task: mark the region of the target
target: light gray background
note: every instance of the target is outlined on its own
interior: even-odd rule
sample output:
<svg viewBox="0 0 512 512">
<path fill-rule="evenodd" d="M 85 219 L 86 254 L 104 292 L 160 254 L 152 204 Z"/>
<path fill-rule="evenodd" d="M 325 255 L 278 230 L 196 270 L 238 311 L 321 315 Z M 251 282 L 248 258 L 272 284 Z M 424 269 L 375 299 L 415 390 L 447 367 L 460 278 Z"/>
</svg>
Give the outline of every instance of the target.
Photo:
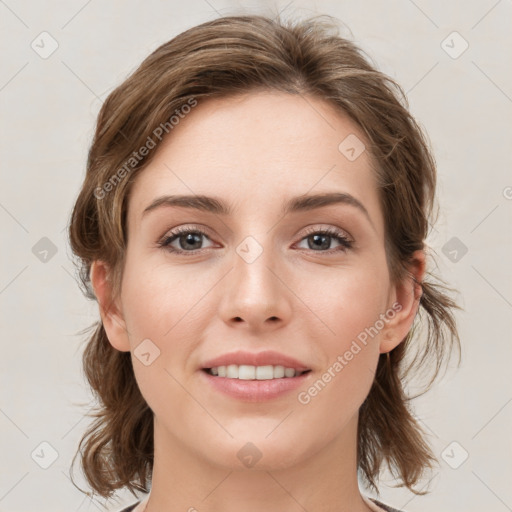
<svg viewBox="0 0 512 512">
<path fill-rule="evenodd" d="M 0 422 L 1 436 L 0 511 L 104 511 L 103 501 L 86 498 L 71 485 L 68 474 L 71 459 L 89 420 L 84 415 L 91 399 L 81 373 L 82 338 L 77 333 L 97 318 L 96 304 L 83 298 L 77 284 L 65 233 L 70 211 L 84 175 L 86 156 L 98 110 L 105 97 L 156 47 L 190 26 L 224 15 L 246 12 L 305 16 L 322 12 L 336 16 L 349 27 L 356 42 L 367 50 L 380 68 L 398 80 L 407 92 L 411 110 L 429 134 L 438 163 L 441 216 L 428 242 L 437 254 L 438 273 L 459 290 L 464 312 L 457 314 L 464 351 L 461 369 L 452 369 L 434 389 L 416 402 L 416 413 L 425 426 L 440 463 L 427 496 L 417 497 L 406 491 L 381 484 L 382 500 L 408 512 L 447 511 L 512 511 L 511 463 L 512 445 L 510 430 L 512 417 L 511 348 L 512 277 L 510 272 L 512 220 L 511 129 L 512 95 L 511 0 L 460 2 L 409 0 L 242 2 L 218 0 L 164 1 L 36 1 L 0 0 L 0 29 L 2 64 L 0 71 L 1 132 L 0 137 L 0 216 L 2 244 L 0 272 L 1 344 Z M 30 46 L 38 44 L 42 52 L 42 31 L 46 31 L 59 43 L 56 51 L 45 60 Z M 33 248 L 45 236 L 56 246 L 57 252 L 44 262 Z M 122 491 L 119 502 L 105 504 L 110 511 L 135 500 Z M 52 448 L 59 456 L 47 470 L 39 465 L 51 462 Z M 470 456 L 457 470 L 451 467 L 459 464 L 466 451 Z M 466 40 L 470 47 L 458 56 Z"/>
</svg>

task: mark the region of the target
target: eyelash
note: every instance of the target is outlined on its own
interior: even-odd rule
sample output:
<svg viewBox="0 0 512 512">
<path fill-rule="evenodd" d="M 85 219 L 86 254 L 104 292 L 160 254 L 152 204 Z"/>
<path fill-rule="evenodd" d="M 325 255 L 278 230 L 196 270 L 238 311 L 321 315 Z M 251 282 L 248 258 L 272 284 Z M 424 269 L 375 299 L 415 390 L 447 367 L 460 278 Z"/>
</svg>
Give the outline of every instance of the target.
<svg viewBox="0 0 512 512">
<path fill-rule="evenodd" d="M 202 249 L 197 249 L 189 251 L 182 250 L 170 247 L 170 243 L 182 236 L 188 234 L 200 234 L 209 238 L 206 232 L 202 229 L 189 227 L 179 227 L 166 236 L 157 243 L 158 246 L 172 253 L 187 255 L 195 255 Z M 341 245 L 337 248 L 331 249 L 324 251 L 310 251 L 330 254 L 337 252 L 347 252 L 348 250 L 353 248 L 353 242 L 344 236 L 342 232 L 334 228 L 328 228 L 320 229 L 310 228 L 300 240 L 300 241 L 314 234 L 325 235 L 337 240 Z"/>
</svg>

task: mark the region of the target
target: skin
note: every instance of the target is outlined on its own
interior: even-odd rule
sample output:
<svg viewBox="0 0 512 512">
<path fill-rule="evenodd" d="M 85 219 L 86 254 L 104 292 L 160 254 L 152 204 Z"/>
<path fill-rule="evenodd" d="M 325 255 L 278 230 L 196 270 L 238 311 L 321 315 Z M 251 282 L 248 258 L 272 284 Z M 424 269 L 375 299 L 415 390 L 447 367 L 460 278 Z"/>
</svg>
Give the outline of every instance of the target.
<svg viewBox="0 0 512 512">
<path fill-rule="evenodd" d="M 131 352 L 136 381 L 154 414 L 155 464 L 147 512 L 200 510 L 204 512 L 278 512 L 313 511 L 360 512 L 370 510 L 359 491 L 356 469 L 357 412 L 370 390 L 380 353 L 391 351 L 410 332 L 422 290 L 410 277 L 397 285 L 390 281 L 384 246 L 384 220 L 367 151 L 351 162 L 337 148 L 349 133 L 365 139 L 358 126 L 320 99 L 276 92 L 254 92 L 240 97 L 202 101 L 174 128 L 146 169 L 136 179 L 128 207 L 128 246 L 120 296 L 112 297 L 106 264 L 98 260 L 92 265 L 91 278 L 109 341 L 117 350 Z M 249 403 L 227 397 L 205 384 L 198 367 L 207 359 L 240 348 L 255 351 L 271 348 L 305 361 L 312 370 L 305 384 L 298 390 L 265 402 Z M 402 307 L 349 363 L 306 405 L 297 400 L 298 392 L 306 390 L 346 351 L 365 328 L 371 326 L 398 301 Z M 228 217 L 179 207 L 162 207 L 142 217 L 143 210 L 157 197 L 164 194 L 206 194 L 230 203 L 235 213 Z M 339 204 L 281 216 L 282 204 L 292 196 L 335 191 L 347 192 L 364 204 L 371 220 L 351 205 Z M 195 254 L 178 255 L 156 243 L 177 226 L 206 229 L 207 234 L 196 243 L 177 238 L 171 246 Z M 354 242 L 353 247 L 343 252 L 334 237 L 319 249 L 308 243 L 307 227 L 337 229 Z M 248 235 L 256 239 L 264 252 L 249 264 L 235 250 Z M 161 353 L 148 367 L 133 354 L 138 345 L 148 337 Z M 250 440 L 263 456 L 254 467 L 245 467 L 236 455 Z M 420 283 L 425 272 L 425 254 L 419 250 L 410 271 Z"/>
</svg>

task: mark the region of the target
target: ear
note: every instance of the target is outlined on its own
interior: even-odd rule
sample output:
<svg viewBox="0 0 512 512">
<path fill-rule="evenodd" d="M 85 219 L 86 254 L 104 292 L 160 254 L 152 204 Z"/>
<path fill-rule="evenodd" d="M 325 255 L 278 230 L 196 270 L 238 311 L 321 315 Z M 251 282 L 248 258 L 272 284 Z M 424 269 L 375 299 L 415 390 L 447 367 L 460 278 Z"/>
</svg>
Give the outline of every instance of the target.
<svg viewBox="0 0 512 512">
<path fill-rule="evenodd" d="M 113 347 L 122 352 L 129 351 L 130 347 L 128 333 L 120 304 L 120 300 L 112 301 L 113 292 L 111 282 L 109 278 L 109 269 L 106 263 L 96 259 L 91 265 L 90 274 L 90 278 L 93 289 L 100 308 L 101 319 L 109 341 Z"/>
<path fill-rule="evenodd" d="M 422 289 L 420 284 L 423 280 L 425 273 L 425 251 L 419 250 L 413 253 L 411 262 L 409 266 L 409 272 L 400 283 L 393 285 L 390 295 L 389 310 L 396 312 L 392 318 L 388 319 L 382 333 L 380 345 L 380 353 L 384 353 L 389 352 L 401 343 L 407 335 L 412 327 L 413 322 L 418 309 L 422 293 Z"/>
</svg>

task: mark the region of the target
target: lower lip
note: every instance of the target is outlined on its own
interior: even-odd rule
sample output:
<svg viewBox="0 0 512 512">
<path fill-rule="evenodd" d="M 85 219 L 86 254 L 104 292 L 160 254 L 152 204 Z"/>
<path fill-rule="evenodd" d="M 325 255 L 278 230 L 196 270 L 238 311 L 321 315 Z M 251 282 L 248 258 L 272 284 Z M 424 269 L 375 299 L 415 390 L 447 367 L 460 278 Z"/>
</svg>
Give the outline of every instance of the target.
<svg viewBox="0 0 512 512">
<path fill-rule="evenodd" d="M 261 380 L 251 380 L 233 379 L 211 375 L 204 370 L 200 370 L 200 372 L 209 384 L 219 391 L 236 399 L 251 402 L 260 402 L 279 397 L 298 388 L 308 379 L 312 372 L 308 372 L 296 377 L 286 377 L 277 379 Z"/>
</svg>

